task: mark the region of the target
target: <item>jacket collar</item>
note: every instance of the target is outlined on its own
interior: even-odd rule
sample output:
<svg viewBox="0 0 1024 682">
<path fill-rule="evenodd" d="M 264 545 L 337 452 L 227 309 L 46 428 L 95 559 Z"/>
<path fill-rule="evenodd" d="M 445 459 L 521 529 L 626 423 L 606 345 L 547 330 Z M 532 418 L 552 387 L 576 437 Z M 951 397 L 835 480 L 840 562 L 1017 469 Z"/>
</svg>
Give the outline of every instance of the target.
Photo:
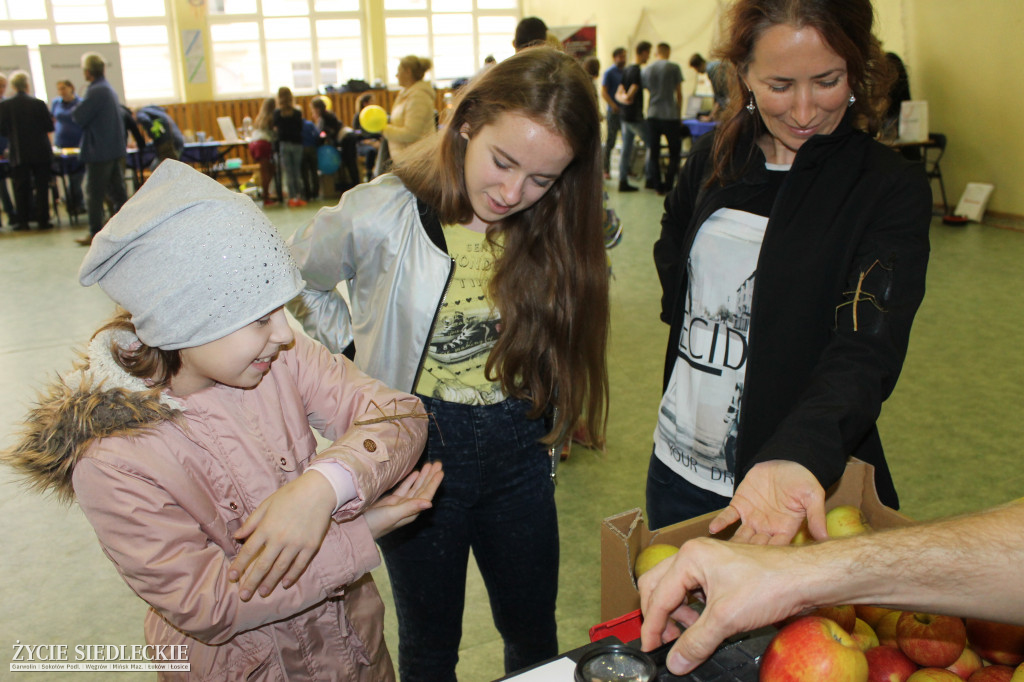
<svg viewBox="0 0 1024 682">
<path fill-rule="evenodd" d="M 834 152 L 838 147 L 860 131 L 853 126 L 851 113 L 847 112 L 840 121 L 835 130 L 826 135 L 815 135 L 805 142 L 798 151 L 791 168 L 801 170 L 815 167 Z M 736 150 L 752 149 L 748 163 L 748 172 L 741 174 L 741 182 L 748 184 L 762 184 L 768 180 L 768 172 L 765 167 L 766 159 L 760 147 L 755 142 L 754 130 L 745 131 Z M 743 163 L 739 156 L 742 152 L 738 150 L 736 157 L 737 163 Z"/>
</svg>

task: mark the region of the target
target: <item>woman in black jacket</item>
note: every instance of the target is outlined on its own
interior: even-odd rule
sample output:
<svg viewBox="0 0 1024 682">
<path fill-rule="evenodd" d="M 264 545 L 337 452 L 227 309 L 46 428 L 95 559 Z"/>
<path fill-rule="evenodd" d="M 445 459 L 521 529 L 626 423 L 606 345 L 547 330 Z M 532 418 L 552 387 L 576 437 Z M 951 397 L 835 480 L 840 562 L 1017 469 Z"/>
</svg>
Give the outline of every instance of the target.
<svg viewBox="0 0 1024 682">
<path fill-rule="evenodd" d="M 647 512 L 653 528 L 728 506 L 712 523 L 712 533 L 741 520 L 735 539 L 761 543 L 787 543 L 806 518 L 813 536 L 824 538 L 824 490 L 839 478 L 850 455 L 875 465 L 877 486 L 884 503 L 898 505 L 875 423 L 882 403 L 893 390 L 905 356 L 911 323 L 924 293 L 932 194 L 923 171 L 873 139 L 892 75 L 871 28 L 874 14 L 869 0 L 741 0 L 732 7 L 719 56 L 729 67 L 731 101 L 715 132 L 697 145 L 666 204 L 655 259 L 663 289 L 662 319 L 671 325 L 662 399 L 647 485 Z"/>
</svg>

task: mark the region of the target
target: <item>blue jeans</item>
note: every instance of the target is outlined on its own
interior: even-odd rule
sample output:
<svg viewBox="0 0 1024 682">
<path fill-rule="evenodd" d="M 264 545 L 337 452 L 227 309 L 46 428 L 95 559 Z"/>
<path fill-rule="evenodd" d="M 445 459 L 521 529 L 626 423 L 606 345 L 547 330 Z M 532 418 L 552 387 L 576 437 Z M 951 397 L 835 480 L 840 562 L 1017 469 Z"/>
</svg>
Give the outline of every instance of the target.
<svg viewBox="0 0 1024 682">
<path fill-rule="evenodd" d="M 677 474 L 652 453 L 650 461 L 646 489 L 647 522 L 649 529 L 657 529 L 727 507 L 731 499 L 703 489 L 689 482 Z"/>
<path fill-rule="evenodd" d="M 510 399 L 494 406 L 463 405 L 422 397 L 430 418 L 426 459 L 442 462 L 445 476 L 431 508 L 411 524 L 380 538 L 394 597 L 399 626 L 398 671 L 403 682 L 454 682 L 462 625 L 468 557 L 471 548 L 487 588 L 495 625 L 504 640 L 504 665 L 507 673 L 558 654 L 555 614 L 559 557 L 559 538 L 550 461 L 545 447 L 537 441 L 547 432 L 543 420 L 527 420 L 528 403 Z"/>
<path fill-rule="evenodd" d="M 303 152 L 302 144 L 292 142 L 280 141 L 280 154 L 284 175 L 284 181 L 287 188 L 289 199 L 302 199 L 301 171 Z"/>
<path fill-rule="evenodd" d="M 633 154 L 635 137 L 639 136 L 642 141 L 647 144 L 648 133 L 645 121 L 641 120 L 635 122 L 621 121 L 621 131 L 623 140 L 621 157 L 620 157 L 619 180 L 620 185 L 628 184 L 628 176 Z"/>
</svg>

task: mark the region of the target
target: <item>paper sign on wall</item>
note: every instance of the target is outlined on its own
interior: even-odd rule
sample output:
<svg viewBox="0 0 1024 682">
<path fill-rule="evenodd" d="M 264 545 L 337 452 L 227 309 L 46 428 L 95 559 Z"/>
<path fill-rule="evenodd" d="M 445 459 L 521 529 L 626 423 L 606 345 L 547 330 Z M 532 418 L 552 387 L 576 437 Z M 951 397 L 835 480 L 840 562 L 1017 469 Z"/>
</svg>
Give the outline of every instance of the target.
<svg viewBox="0 0 1024 682">
<path fill-rule="evenodd" d="M 900 142 L 926 142 L 929 138 L 928 102 L 924 100 L 906 100 L 901 103 L 900 115 L 898 125 L 898 136 Z"/>
<path fill-rule="evenodd" d="M 201 30 L 185 29 L 182 33 L 182 42 L 185 64 L 185 71 L 186 79 L 189 84 L 204 84 L 208 82 L 205 54 L 205 49 Z"/>
</svg>

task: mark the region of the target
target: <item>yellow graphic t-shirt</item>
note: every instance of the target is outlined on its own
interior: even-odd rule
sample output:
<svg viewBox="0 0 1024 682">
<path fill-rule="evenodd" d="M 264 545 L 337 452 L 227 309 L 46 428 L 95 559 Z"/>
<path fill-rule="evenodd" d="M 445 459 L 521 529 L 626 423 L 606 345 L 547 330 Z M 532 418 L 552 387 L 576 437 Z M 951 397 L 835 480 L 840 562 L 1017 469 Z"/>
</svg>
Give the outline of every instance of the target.
<svg viewBox="0 0 1024 682">
<path fill-rule="evenodd" d="M 500 318 L 487 298 L 486 288 L 493 271 L 494 255 L 485 234 L 475 232 L 460 225 L 444 225 L 443 229 L 450 256 L 454 259 L 453 277 L 436 319 L 423 368 L 416 387 L 416 393 L 460 404 L 480 405 L 500 403 L 505 398 L 498 383 L 486 380 L 484 369 L 490 350 L 496 343 Z"/>
</svg>

